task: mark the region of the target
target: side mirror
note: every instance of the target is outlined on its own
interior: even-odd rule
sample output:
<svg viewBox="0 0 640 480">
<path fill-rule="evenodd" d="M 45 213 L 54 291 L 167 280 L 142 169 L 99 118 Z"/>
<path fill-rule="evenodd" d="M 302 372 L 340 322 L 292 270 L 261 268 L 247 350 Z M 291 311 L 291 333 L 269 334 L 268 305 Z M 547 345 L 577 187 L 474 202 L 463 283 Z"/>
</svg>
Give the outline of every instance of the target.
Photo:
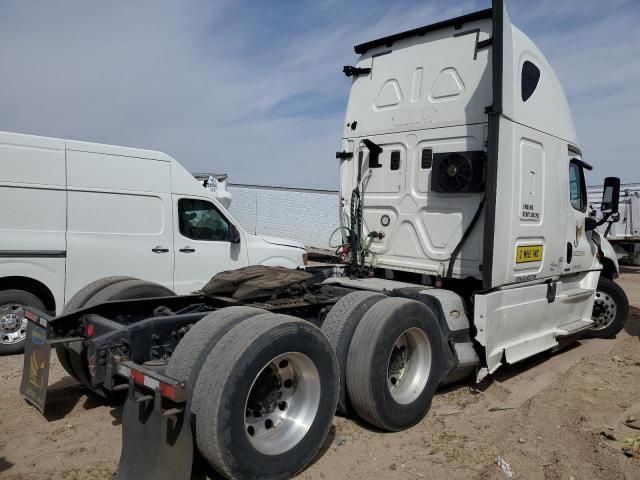
<svg viewBox="0 0 640 480">
<path fill-rule="evenodd" d="M 613 214 L 618 213 L 619 203 L 620 183 L 620 179 L 617 177 L 607 177 L 604 181 L 604 187 L 601 205 L 601 211 Z"/>
<path fill-rule="evenodd" d="M 229 241 L 232 243 L 240 243 L 241 239 L 241 235 L 236 226 L 230 223 L 229 226 Z"/>
</svg>

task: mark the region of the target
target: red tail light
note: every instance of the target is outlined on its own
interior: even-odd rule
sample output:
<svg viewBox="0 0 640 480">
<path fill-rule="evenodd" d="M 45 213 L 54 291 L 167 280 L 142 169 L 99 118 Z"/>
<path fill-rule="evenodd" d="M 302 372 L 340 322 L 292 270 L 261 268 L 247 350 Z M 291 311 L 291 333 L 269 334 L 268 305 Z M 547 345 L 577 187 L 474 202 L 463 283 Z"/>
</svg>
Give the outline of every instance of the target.
<svg viewBox="0 0 640 480">
<path fill-rule="evenodd" d="M 174 386 L 161 382 L 160 383 L 160 389 L 163 396 L 168 398 L 172 400 L 175 400 L 176 396 L 176 390 Z"/>
<path fill-rule="evenodd" d="M 85 330 L 87 337 L 92 337 L 94 333 L 94 326 L 90 323 L 88 323 Z"/>
<path fill-rule="evenodd" d="M 132 369 L 131 372 L 131 377 L 133 377 L 135 383 L 139 384 L 144 385 L 144 374 L 138 370 Z"/>
</svg>

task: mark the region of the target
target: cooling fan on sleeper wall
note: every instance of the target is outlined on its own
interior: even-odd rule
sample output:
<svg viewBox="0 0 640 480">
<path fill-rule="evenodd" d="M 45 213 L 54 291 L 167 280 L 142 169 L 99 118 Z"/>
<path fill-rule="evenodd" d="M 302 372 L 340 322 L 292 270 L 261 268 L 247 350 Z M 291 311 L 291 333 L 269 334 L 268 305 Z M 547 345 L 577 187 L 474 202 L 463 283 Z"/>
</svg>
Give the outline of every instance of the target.
<svg viewBox="0 0 640 480">
<path fill-rule="evenodd" d="M 484 151 L 471 151 L 467 152 L 458 152 L 438 153 L 434 154 L 433 161 L 433 166 L 431 176 L 431 190 L 435 192 L 446 193 L 463 193 L 480 192 L 484 190 L 484 165 L 486 157 Z"/>
</svg>

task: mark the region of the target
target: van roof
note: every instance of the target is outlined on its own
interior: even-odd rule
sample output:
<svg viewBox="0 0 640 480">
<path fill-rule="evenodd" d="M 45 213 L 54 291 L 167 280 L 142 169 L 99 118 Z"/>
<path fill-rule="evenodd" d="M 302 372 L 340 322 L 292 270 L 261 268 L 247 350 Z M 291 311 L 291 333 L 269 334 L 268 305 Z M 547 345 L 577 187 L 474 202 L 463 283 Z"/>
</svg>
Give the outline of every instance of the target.
<svg viewBox="0 0 640 480">
<path fill-rule="evenodd" d="M 151 150 L 129 147 L 105 144 L 72 140 L 66 140 L 66 148 L 69 150 L 108 154 L 127 157 L 142 158 L 170 162 L 173 160 L 170 156 L 162 152 Z"/>
<path fill-rule="evenodd" d="M 492 18 L 492 8 L 479 11 L 454 18 L 445 20 L 421 27 L 381 38 L 360 44 L 354 47 L 355 53 L 359 54 L 363 54 L 376 47 L 381 46 L 391 47 L 394 42 L 415 36 L 421 36 L 433 31 L 453 26 L 460 29 L 464 23 L 487 18 Z"/>
</svg>

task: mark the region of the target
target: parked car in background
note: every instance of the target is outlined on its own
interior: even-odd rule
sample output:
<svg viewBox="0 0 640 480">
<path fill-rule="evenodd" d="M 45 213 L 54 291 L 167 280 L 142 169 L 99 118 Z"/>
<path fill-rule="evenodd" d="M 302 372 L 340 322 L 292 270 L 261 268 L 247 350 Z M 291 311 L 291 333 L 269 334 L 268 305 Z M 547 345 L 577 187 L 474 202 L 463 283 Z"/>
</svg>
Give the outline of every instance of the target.
<svg viewBox="0 0 640 480">
<path fill-rule="evenodd" d="M 72 295 L 88 283 L 103 277 L 115 275 L 135 277 L 159 283 L 181 295 L 200 289 L 216 272 L 257 264 L 296 268 L 304 265 L 305 254 L 304 245 L 292 240 L 248 234 L 216 199 L 212 191 L 204 187 L 176 160 L 160 152 L 67 140 L 0 132 L 0 299 L 0 354 L 22 352 L 26 328 L 21 308 L 26 305 L 58 315 Z"/>
</svg>

